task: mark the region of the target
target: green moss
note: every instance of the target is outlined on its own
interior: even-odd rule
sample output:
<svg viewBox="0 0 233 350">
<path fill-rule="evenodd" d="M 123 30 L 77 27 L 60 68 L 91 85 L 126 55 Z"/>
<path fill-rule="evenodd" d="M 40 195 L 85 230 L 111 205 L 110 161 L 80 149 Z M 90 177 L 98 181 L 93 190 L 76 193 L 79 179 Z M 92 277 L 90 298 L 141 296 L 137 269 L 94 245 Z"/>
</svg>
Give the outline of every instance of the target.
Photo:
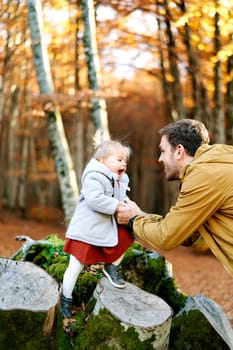
<svg viewBox="0 0 233 350">
<path fill-rule="evenodd" d="M 56 326 L 53 333 L 53 340 L 48 350 L 72 350 L 73 348 L 71 340 L 65 333 L 63 329 L 62 320 L 62 316 L 60 310 L 57 310 L 56 321 Z M 34 350 L 42 350 L 38 348 Z"/>
<path fill-rule="evenodd" d="M 52 234 L 47 236 L 46 235 L 45 240 L 47 240 L 54 245 L 62 247 L 64 246 L 64 240 L 60 238 L 55 234 Z"/>
<path fill-rule="evenodd" d="M 12 260 L 21 261 L 23 258 L 23 252 L 24 251 L 20 250 L 15 254 L 14 258 L 12 258 Z"/>
<path fill-rule="evenodd" d="M 85 311 L 88 315 L 89 314 L 92 312 L 94 308 L 96 303 L 96 299 L 93 297 L 91 298 L 90 298 L 86 305 Z"/>
<path fill-rule="evenodd" d="M 122 267 L 125 279 L 129 282 L 135 284 L 142 289 L 150 293 L 157 295 L 167 302 L 172 308 L 175 314 L 179 312 L 184 306 L 187 298 L 188 297 L 177 289 L 175 281 L 168 273 L 165 258 L 159 254 L 137 245 L 132 245 L 125 254 L 124 258 L 122 262 Z"/>
<path fill-rule="evenodd" d="M 84 304 L 88 303 L 88 302 L 92 296 L 98 282 L 98 277 L 88 272 L 84 271 L 79 275 L 73 294 L 74 302 L 74 303 L 78 305 L 81 305 L 81 303 L 85 303 Z"/>
<path fill-rule="evenodd" d="M 63 252 L 64 245 L 64 241 L 60 239 L 57 235 L 50 235 L 45 238 L 42 243 L 33 245 L 24 253 L 24 246 L 18 253 L 13 260 L 22 260 L 31 262 L 39 266 L 44 269 L 59 283 L 61 283 L 63 276 L 68 264 L 69 260 L 69 255 Z M 48 241 L 48 243 L 45 242 Z"/>
<path fill-rule="evenodd" d="M 92 296 L 98 281 L 102 276 L 102 270 L 97 268 L 96 276 L 88 272 L 88 265 L 80 275 L 76 284 L 73 295 L 75 304 L 80 307 L 75 317 L 76 321 L 75 328 L 78 335 L 72 339 L 68 338 L 63 330 L 60 309 L 52 338 L 45 337 L 41 334 L 42 326 L 40 321 L 38 326 L 34 327 L 34 322 L 30 322 L 30 312 L 25 320 L 15 316 L 7 317 L 8 313 L 4 311 L 4 318 L 0 316 L 0 326 L 2 330 L 9 326 L 9 332 L 0 332 L 0 350 L 10 349 L 25 350 L 71 350 L 106 350 L 110 349 L 125 350 L 148 350 L 152 349 L 151 343 L 139 341 L 138 336 L 134 329 L 130 328 L 126 331 L 117 319 L 104 310 L 97 316 L 90 315 L 96 302 Z M 177 289 L 175 281 L 168 273 L 165 258 L 157 253 L 149 250 L 135 243 L 126 251 L 122 262 L 123 278 L 148 292 L 159 296 L 171 306 L 176 316 L 184 306 L 188 297 Z M 209 350 L 211 343 L 211 350 L 229 350 L 225 343 L 199 311 L 194 310 L 173 318 L 171 330 L 170 345 L 170 350 Z M 43 268 L 61 284 L 70 256 L 63 252 L 64 242 L 55 235 L 51 235 L 46 238 L 51 244 L 35 244 L 27 251 L 24 260 L 33 262 Z M 23 255 L 23 250 L 17 254 L 17 260 L 21 259 Z M 27 327 L 27 332 L 23 332 L 21 327 Z"/>
<path fill-rule="evenodd" d="M 181 313 L 181 315 L 174 318 L 172 322 L 171 328 L 170 339 L 170 348 L 173 350 L 190 350 L 188 349 L 197 350 L 229 350 L 229 348 L 219 335 L 204 316 L 199 310 L 191 310 L 193 311 L 185 312 Z"/>
<path fill-rule="evenodd" d="M 65 350 L 72 350 L 73 348 L 71 341 L 64 332 L 62 324 L 62 319 L 60 310 L 57 310 L 54 328 L 51 336 L 47 336 L 43 335 L 43 325 L 47 314 L 39 312 L 35 313 L 27 311 L 17 310 L 12 311 L 0 311 L 0 350 Z"/>
<path fill-rule="evenodd" d="M 124 327 L 121 325 L 120 321 L 116 320 L 108 311 L 102 309 L 97 316 L 91 316 L 86 325 L 84 329 L 76 338 L 74 344 L 74 350 L 120 350 L 118 349 L 127 350 L 151 350 L 153 349 L 152 345 L 147 342 L 142 342 L 138 339 L 138 335 L 132 327 L 125 331 Z"/>
<path fill-rule="evenodd" d="M 167 304 L 171 306 L 173 310 L 175 315 L 184 307 L 187 299 L 187 296 L 183 293 L 178 290 L 176 286 L 176 282 L 174 278 L 168 277 L 167 278 L 163 278 L 160 282 L 157 294 L 159 297 L 167 302 Z"/>
<path fill-rule="evenodd" d="M 46 350 L 50 347 L 51 340 L 49 337 L 43 336 L 42 332 L 43 326 L 44 321 L 46 316 L 44 313 L 33 313 L 25 311 L 15 310 L 17 311 L 1 311 L 0 316 L 0 329 L 2 330 L 0 333 L 0 349 L 3 350 L 7 349 L 28 350 Z"/>
<path fill-rule="evenodd" d="M 68 256 L 58 256 L 60 257 L 56 257 L 51 264 L 46 267 L 46 271 L 59 283 L 61 283 L 62 282 L 65 271 L 68 265 L 69 260 Z"/>
</svg>

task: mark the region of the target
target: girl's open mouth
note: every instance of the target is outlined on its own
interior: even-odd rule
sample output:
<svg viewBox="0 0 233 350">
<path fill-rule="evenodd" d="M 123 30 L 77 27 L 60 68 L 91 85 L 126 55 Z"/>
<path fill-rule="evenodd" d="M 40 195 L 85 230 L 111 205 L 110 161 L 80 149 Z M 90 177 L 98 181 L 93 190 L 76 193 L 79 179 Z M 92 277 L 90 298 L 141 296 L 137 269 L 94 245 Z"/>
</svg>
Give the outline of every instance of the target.
<svg viewBox="0 0 233 350">
<path fill-rule="evenodd" d="M 121 169 L 117 171 L 119 172 L 117 173 L 121 176 L 124 172 L 125 174 L 125 170 L 124 169 Z"/>
</svg>

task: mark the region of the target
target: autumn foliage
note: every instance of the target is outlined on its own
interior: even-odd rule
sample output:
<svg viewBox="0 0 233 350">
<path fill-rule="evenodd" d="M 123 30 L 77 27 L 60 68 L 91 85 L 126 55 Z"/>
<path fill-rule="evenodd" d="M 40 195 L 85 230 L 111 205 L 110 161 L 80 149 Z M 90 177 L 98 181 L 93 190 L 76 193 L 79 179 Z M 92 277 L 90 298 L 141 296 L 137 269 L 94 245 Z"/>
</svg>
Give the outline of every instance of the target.
<svg viewBox="0 0 233 350">
<path fill-rule="evenodd" d="M 24 1 L 8 1 L 1 1 L 0 12 L 0 79 L 0 162 L 1 168 L 0 205 L 26 212 L 33 207 L 61 207 L 61 199 L 56 171 L 45 126 L 45 105 L 50 99 L 61 113 L 77 177 L 79 183 L 82 170 L 92 152 L 93 122 L 91 118 L 91 100 L 103 98 L 106 102 L 111 137 L 118 138 L 129 143 L 134 151 L 129 166 L 129 173 L 131 180 L 131 195 L 147 210 L 163 211 L 166 200 L 161 172 L 157 162 L 158 129 L 168 121 L 186 117 L 198 119 L 205 122 L 210 131 L 212 142 L 233 143 L 233 17 L 231 0 L 219 2 L 214 0 L 200 2 L 192 0 L 172 1 L 168 0 L 154 1 L 132 0 L 128 1 L 98 0 L 95 5 L 98 50 L 101 67 L 101 85 L 99 91 L 93 91 L 88 82 L 88 68 L 86 50 L 83 40 L 85 14 L 77 1 L 41 0 L 44 25 L 43 40 L 47 48 L 54 91 L 49 97 L 40 93 L 33 58 L 28 20 L 28 3 Z"/>
</svg>

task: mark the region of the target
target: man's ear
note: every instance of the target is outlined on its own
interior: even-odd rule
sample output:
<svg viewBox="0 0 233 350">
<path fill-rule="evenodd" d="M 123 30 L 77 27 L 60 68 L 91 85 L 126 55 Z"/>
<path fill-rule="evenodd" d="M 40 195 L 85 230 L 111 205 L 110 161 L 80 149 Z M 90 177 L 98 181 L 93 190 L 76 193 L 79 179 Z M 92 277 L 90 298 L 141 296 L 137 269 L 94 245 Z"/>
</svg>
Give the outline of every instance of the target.
<svg viewBox="0 0 233 350">
<path fill-rule="evenodd" d="M 179 144 L 176 146 L 176 159 L 181 159 L 183 157 L 185 149 L 184 151 L 184 149 L 183 145 Z"/>
</svg>

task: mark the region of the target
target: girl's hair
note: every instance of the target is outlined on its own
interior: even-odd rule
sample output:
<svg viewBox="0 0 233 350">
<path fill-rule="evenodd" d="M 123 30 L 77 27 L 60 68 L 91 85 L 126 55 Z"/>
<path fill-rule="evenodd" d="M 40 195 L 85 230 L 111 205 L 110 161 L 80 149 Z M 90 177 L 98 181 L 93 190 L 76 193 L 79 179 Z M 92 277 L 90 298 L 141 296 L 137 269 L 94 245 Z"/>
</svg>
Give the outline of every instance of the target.
<svg viewBox="0 0 233 350">
<path fill-rule="evenodd" d="M 160 130 L 160 134 L 166 136 L 168 141 L 174 149 L 175 149 L 178 144 L 181 144 L 189 155 L 193 156 L 198 148 L 203 144 L 209 144 L 209 135 L 207 130 L 205 126 L 202 122 L 192 119 L 182 119 L 175 122 L 169 124 Z"/>
<path fill-rule="evenodd" d="M 121 142 L 114 140 L 107 140 L 96 146 L 95 147 L 94 153 L 93 157 L 98 160 L 103 157 L 107 157 L 112 150 L 112 149 L 117 148 L 122 148 L 124 149 L 127 156 L 127 158 L 129 158 L 131 151 L 130 152 L 130 147 L 121 143 Z"/>
</svg>

